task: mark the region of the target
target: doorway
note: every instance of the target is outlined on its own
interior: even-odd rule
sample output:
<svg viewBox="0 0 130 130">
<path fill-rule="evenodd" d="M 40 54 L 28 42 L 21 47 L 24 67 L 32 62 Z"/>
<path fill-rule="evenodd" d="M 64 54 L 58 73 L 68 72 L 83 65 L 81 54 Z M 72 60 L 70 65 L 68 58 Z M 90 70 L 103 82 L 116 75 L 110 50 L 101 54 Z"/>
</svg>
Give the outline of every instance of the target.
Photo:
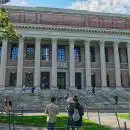
<svg viewBox="0 0 130 130">
<path fill-rule="evenodd" d="M 75 75 L 75 85 L 77 89 L 81 89 L 81 73 L 80 72 L 76 72 Z"/>
<path fill-rule="evenodd" d="M 64 72 L 58 72 L 57 75 L 57 83 L 58 89 L 66 89 L 66 73 Z"/>
<path fill-rule="evenodd" d="M 49 89 L 50 87 L 50 73 L 48 72 L 41 72 L 41 89 Z"/>
</svg>

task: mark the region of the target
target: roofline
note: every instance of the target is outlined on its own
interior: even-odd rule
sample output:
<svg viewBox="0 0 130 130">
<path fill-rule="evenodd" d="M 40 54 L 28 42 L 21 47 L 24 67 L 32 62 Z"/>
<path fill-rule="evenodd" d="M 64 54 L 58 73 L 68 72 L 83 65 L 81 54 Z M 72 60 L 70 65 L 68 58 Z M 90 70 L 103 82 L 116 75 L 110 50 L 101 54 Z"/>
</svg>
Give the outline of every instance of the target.
<svg viewBox="0 0 130 130">
<path fill-rule="evenodd" d="M 31 7 L 17 6 L 3 5 L 4 8 L 10 10 L 24 11 L 28 11 L 33 12 L 31 11 L 38 12 L 46 12 L 55 13 L 68 14 L 83 15 L 91 15 L 89 14 L 97 16 L 112 17 L 117 17 L 126 18 L 130 18 L 130 15 L 124 14 L 108 13 L 97 12 L 93 12 L 82 10 L 66 9 L 62 8 L 64 9 L 60 8 L 56 8 L 42 7 Z"/>
</svg>

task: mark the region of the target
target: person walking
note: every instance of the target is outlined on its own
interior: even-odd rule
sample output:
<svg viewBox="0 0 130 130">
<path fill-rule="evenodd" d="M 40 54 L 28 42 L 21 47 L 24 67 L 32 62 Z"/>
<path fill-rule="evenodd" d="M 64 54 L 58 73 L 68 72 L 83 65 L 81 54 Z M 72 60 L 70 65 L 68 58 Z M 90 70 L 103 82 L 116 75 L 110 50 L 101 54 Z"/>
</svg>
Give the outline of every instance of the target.
<svg viewBox="0 0 130 130">
<path fill-rule="evenodd" d="M 54 97 L 51 98 L 51 103 L 47 105 L 46 109 L 45 110 L 45 114 L 47 114 L 47 120 L 48 126 L 48 130 L 54 130 L 56 121 L 56 116 L 59 112 L 58 107 L 56 104 L 55 106 L 56 98 Z"/>
<path fill-rule="evenodd" d="M 118 102 L 118 95 L 116 94 L 114 98 L 115 98 L 115 103 L 117 106 Z"/>
<path fill-rule="evenodd" d="M 77 96 L 73 96 L 75 97 L 71 97 L 67 99 L 67 100 L 69 104 L 68 108 L 67 109 L 68 113 L 68 117 L 67 130 L 70 130 L 72 127 L 72 130 L 77 130 L 82 127 L 82 116 L 84 115 L 84 111 L 82 106 L 80 105 L 78 101 Z"/>
</svg>

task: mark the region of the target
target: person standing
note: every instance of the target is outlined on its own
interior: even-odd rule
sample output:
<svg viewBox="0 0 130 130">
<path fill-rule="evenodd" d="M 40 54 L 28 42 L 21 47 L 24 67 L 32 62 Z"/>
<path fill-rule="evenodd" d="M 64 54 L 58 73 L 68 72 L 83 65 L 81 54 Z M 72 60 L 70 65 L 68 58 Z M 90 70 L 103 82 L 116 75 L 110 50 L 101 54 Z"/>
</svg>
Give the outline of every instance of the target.
<svg viewBox="0 0 130 130">
<path fill-rule="evenodd" d="M 115 103 L 117 106 L 118 102 L 118 95 L 116 94 L 114 98 L 115 98 Z"/>
<path fill-rule="evenodd" d="M 26 88 L 24 84 L 23 86 L 23 93 L 25 93 L 25 88 Z"/>
<path fill-rule="evenodd" d="M 82 127 L 82 118 L 84 114 L 84 110 L 83 105 L 82 107 L 78 100 L 77 96 L 75 96 L 73 97 L 74 103 L 74 112 L 73 117 L 74 123 L 73 124 L 74 126 L 74 130 L 77 130 Z"/>
<path fill-rule="evenodd" d="M 56 98 L 54 97 L 51 98 L 51 103 L 47 105 L 46 109 L 45 110 L 45 114 L 47 114 L 47 120 L 48 126 L 48 130 L 54 130 L 56 121 L 56 116 L 59 112 L 58 107 L 56 104 L 55 106 Z"/>
<path fill-rule="evenodd" d="M 68 116 L 67 129 L 68 130 L 70 130 L 72 127 L 72 130 L 74 130 L 73 125 L 73 121 L 72 117 L 74 112 L 74 101 L 72 97 L 71 97 L 67 99 L 67 101 L 69 104 L 67 107 Z"/>
<path fill-rule="evenodd" d="M 75 97 L 71 97 L 67 99 L 67 100 L 69 104 L 68 108 L 67 109 L 68 113 L 68 117 L 67 130 L 70 130 L 72 127 L 72 130 L 77 130 L 82 127 L 82 116 L 84 115 L 84 111 L 83 108 L 78 102 L 77 96 L 73 96 Z"/>
</svg>

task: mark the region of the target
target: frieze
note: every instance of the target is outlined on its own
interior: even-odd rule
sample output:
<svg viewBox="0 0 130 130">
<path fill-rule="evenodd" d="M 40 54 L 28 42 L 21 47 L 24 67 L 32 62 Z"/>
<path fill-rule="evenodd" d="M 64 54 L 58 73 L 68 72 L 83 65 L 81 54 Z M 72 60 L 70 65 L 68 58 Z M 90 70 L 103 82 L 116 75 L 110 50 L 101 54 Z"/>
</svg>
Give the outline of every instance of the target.
<svg viewBox="0 0 130 130">
<path fill-rule="evenodd" d="M 76 15 L 72 14 L 70 15 L 63 13 L 59 12 L 58 14 L 58 11 L 54 13 L 44 12 L 34 12 L 24 11 L 10 10 L 12 11 L 8 11 L 9 18 L 12 22 L 17 23 L 37 24 L 50 25 L 63 26 L 80 27 L 87 27 L 102 28 L 119 29 L 123 29 L 130 30 L 130 17 L 117 17 L 111 16 L 107 17 L 100 15 L 93 15 L 89 14 L 83 15 Z"/>
</svg>

